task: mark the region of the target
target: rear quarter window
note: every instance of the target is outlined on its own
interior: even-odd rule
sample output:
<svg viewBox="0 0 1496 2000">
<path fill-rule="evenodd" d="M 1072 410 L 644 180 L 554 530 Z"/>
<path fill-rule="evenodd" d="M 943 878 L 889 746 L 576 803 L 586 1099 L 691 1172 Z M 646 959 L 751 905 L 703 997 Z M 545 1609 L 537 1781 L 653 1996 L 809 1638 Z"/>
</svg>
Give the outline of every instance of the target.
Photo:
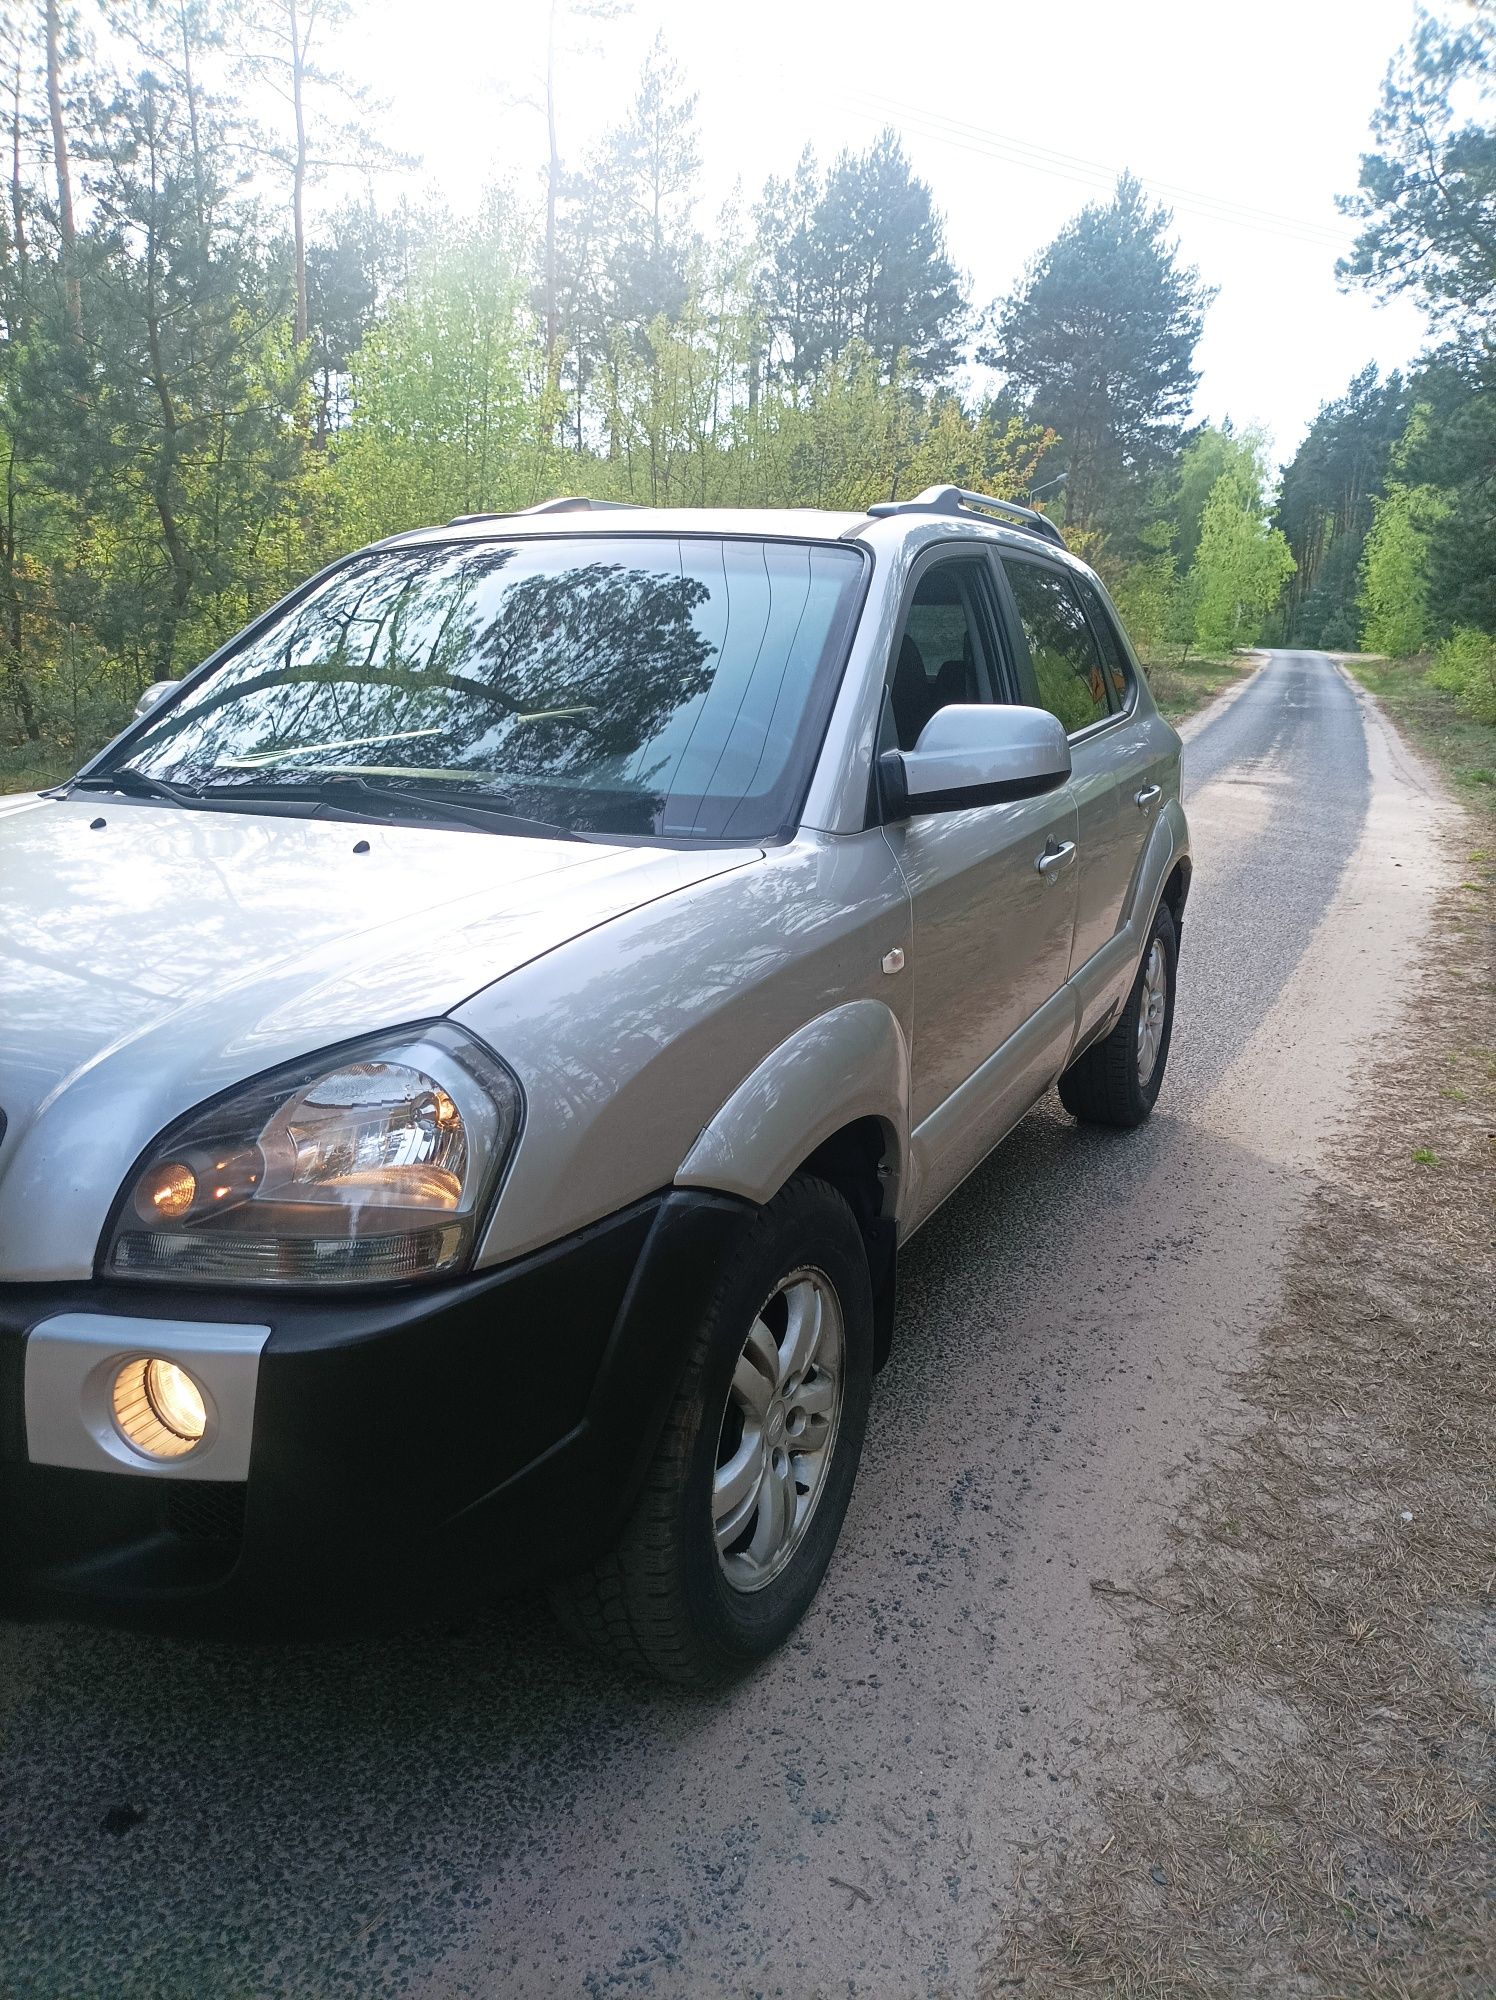
<svg viewBox="0 0 1496 2000">
<path fill-rule="evenodd" d="M 1127 650 L 1118 626 L 1095 587 L 1085 579 L 1077 577 L 1074 581 L 1091 623 L 1118 706 L 1125 706 L 1128 700 L 1132 676 Z"/>
</svg>

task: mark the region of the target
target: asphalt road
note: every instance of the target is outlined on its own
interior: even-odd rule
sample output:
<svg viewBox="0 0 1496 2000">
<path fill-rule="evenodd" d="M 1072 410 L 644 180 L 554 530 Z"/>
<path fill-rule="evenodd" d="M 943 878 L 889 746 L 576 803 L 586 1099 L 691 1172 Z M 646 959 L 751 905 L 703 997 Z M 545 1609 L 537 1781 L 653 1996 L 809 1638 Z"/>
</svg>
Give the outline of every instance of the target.
<svg viewBox="0 0 1496 2000">
<path fill-rule="evenodd" d="M 1016 1896 L 1024 1859 L 1089 1837 L 1097 1773 L 1148 1783 L 1154 1727 L 1130 1683 L 1123 1630 L 1091 1580 L 1135 1574 L 1185 1493 L 1210 1426 L 1230 1417 L 1230 1368 L 1271 1303 L 1280 1250 L 1304 1196 L 1306 1147 L 1352 1089 L 1356 1049 L 1407 951 L 1418 842 L 1434 808 L 1327 659 L 1279 654 L 1189 741 L 1185 783 L 1198 849 L 1170 1071 L 1156 1118 L 1134 1136 L 1079 1131 L 1048 1101 L 909 1247 L 894 1361 L 881 1379 L 854 1508 L 824 1593 L 789 1649 L 741 1687 L 704 1697 L 627 1683 L 568 1651 L 539 1606 L 522 1602 L 373 1644 L 235 1650 L 49 1627 L 0 1630 L 0 1991 L 7 1995 L 626 1995 L 970 1993 Z"/>
</svg>

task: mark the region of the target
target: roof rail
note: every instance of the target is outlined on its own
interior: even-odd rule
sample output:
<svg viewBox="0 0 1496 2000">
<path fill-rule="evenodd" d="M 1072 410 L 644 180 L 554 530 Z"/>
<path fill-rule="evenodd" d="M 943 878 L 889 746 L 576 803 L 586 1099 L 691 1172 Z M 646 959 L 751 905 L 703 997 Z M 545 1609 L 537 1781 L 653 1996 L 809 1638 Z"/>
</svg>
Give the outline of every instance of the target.
<svg viewBox="0 0 1496 2000">
<path fill-rule="evenodd" d="M 932 485 L 908 500 L 877 503 L 866 509 L 869 515 L 878 517 L 916 513 L 977 517 L 984 513 L 998 517 L 999 524 L 1019 529 L 1051 542 L 1063 549 L 1067 546 L 1059 529 L 1048 517 L 1038 511 L 1020 504 L 948 485 Z"/>
<path fill-rule="evenodd" d="M 523 509 L 473 513 L 455 517 L 446 524 L 453 526 L 486 521 L 568 512 L 631 509 L 636 503 L 592 499 L 579 496 L 570 496 L 546 500 Z"/>
</svg>

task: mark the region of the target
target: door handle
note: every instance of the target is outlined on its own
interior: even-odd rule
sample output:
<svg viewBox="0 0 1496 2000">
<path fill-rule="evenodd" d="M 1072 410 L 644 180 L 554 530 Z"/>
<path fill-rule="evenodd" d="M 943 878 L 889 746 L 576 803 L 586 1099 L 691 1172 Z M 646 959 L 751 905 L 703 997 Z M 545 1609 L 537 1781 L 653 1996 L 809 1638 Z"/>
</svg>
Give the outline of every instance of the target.
<svg viewBox="0 0 1496 2000">
<path fill-rule="evenodd" d="M 1035 861 L 1036 870 L 1047 882 L 1055 879 L 1061 871 L 1073 861 L 1077 851 L 1075 841 L 1067 841 L 1060 843 L 1051 842 Z"/>
<path fill-rule="evenodd" d="M 1162 797 L 1162 788 L 1156 784 L 1151 784 L 1139 790 L 1135 795 L 1135 803 L 1139 810 L 1146 812 Z"/>
</svg>

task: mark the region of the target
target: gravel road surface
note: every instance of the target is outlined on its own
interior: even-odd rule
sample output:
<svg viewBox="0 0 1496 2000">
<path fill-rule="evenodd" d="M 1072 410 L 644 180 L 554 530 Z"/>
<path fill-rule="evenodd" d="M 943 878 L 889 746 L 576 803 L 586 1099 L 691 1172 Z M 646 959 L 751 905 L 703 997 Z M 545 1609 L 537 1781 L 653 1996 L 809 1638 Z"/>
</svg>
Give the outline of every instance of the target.
<svg viewBox="0 0 1496 2000">
<path fill-rule="evenodd" d="M 1431 881 L 1430 832 L 1445 809 L 1370 707 L 1322 654 L 1279 654 L 1189 729 L 1185 783 L 1197 857 L 1169 1076 L 1154 1120 L 1133 1136 L 1081 1131 L 1047 1100 L 909 1246 L 894 1359 L 879 1384 L 862 1473 L 839 1554 L 818 1604 L 785 1654 L 729 1693 L 697 1697 L 624 1682 L 567 1650 L 539 1606 L 526 1601 L 374 1643 L 233 1649 L 51 1627 L 0 1629 L 0 1992 L 7 1996 L 414 1995 L 971 1994 L 1016 1897 L 1024 1858 L 1087 1837 L 1095 1774 L 1149 1776 L 1153 1724 L 1128 1685 L 1126 1641 L 1096 1580 L 1135 1574 L 1197 1467 L 1209 1426 L 1231 1420 L 1230 1370 L 1272 1303 L 1282 1251 L 1302 1207 L 1318 1131 L 1350 1101 L 1358 1052 L 1392 1014 Z"/>
</svg>

